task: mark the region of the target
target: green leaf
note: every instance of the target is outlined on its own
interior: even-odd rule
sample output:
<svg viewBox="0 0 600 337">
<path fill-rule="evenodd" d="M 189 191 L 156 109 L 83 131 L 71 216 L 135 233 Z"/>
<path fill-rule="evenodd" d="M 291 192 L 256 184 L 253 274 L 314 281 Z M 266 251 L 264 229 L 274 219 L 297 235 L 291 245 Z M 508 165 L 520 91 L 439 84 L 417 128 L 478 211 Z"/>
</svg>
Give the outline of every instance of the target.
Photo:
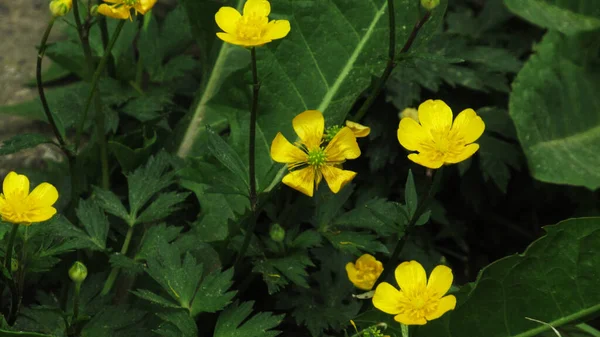
<svg viewBox="0 0 600 337">
<path fill-rule="evenodd" d="M 264 280 L 269 288 L 269 293 L 274 293 L 280 290 L 284 286 L 291 282 L 303 288 L 309 288 L 307 280 L 308 275 L 307 268 L 314 265 L 307 253 L 301 251 L 297 251 L 282 257 L 274 258 L 261 259 L 254 261 L 253 271 L 262 274 Z"/>
<path fill-rule="evenodd" d="M 131 291 L 132 293 L 140 298 L 161 306 L 163 307 L 179 309 L 180 308 L 179 304 L 155 294 L 153 292 L 143 289 L 135 290 Z"/>
<path fill-rule="evenodd" d="M 510 169 L 520 170 L 521 166 L 521 154 L 516 146 L 497 138 L 484 135 L 478 141 L 480 148 L 479 152 L 481 171 L 485 181 L 492 180 L 497 187 L 505 194 L 511 175 Z"/>
<path fill-rule="evenodd" d="M 117 252 L 111 255 L 109 260 L 112 267 L 118 268 L 123 272 L 127 273 L 129 275 L 136 275 L 144 272 L 144 265 L 141 263 L 128 257 Z"/>
<path fill-rule="evenodd" d="M 273 315 L 269 312 L 262 312 L 248 318 L 252 312 L 254 302 L 245 302 L 239 305 L 235 304 L 220 314 L 215 327 L 213 337 L 271 337 L 278 336 L 281 332 L 273 329 L 279 325 L 283 319 L 284 315 Z"/>
<path fill-rule="evenodd" d="M 409 171 L 405 187 L 405 198 L 406 206 L 408 210 L 410 217 L 413 217 L 416 211 L 418 204 L 418 199 L 417 192 L 412 172 L 410 169 Z"/>
<path fill-rule="evenodd" d="M 108 144 L 109 149 L 116 158 L 124 172 L 130 172 L 142 164 L 150 155 L 153 148 L 157 140 L 156 131 L 151 138 L 147 139 L 145 137 L 143 146 L 140 148 L 133 149 L 121 143 L 114 141 L 109 141 Z"/>
<path fill-rule="evenodd" d="M 181 227 L 169 226 L 165 224 L 161 224 L 154 226 L 150 227 L 147 232 L 143 243 L 138 253 L 136 254 L 135 259 L 137 261 L 146 261 L 156 255 L 159 249 L 159 248 L 163 246 L 163 242 L 167 242 L 169 243 L 175 241 L 179 236 L 182 229 Z"/>
<path fill-rule="evenodd" d="M 137 325 L 144 325 L 143 319 L 146 313 L 143 311 L 132 307 L 124 306 L 104 306 L 101 311 L 94 315 L 89 322 L 86 323 L 81 332 L 81 337 L 112 337 L 117 335 L 131 336 L 148 335 L 149 331 L 146 329 L 138 327 Z"/>
<path fill-rule="evenodd" d="M 192 317 L 204 312 L 211 313 L 219 311 L 226 307 L 231 301 L 237 292 L 238 291 L 228 291 L 233 284 L 233 269 L 229 269 L 222 272 L 216 271 L 209 274 L 204 277 L 195 295 L 193 305 L 191 309 Z"/>
<path fill-rule="evenodd" d="M 26 149 L 34 147 L 41 144 L 48 143 L 53 143 L 52 140 L 45 136 L 40 134 L 21 134 L 13 136 L 13 137 L 2 142 L 0 149 L 0 156 L 5 155 L 12 154 L 20 151 Z"/>
<path fill-rule="evenodd" d="M 43 334 L 30 332 L 8 331 L 6 330 L 0 330 L 0 337 L 52 337 L 52 335 Z"/>
<path fill-rule="evenodd" d="M 272 3 L 272 19 L 290 19 L 291 31 L 287 37 L 257 50 L 258 68 L 261 83 L 259 125 L 268 141 L 272 141 L 278 131 L 292 136 L 291 119 L 308 108 L 323 111 L 328 124 L 340 124 L 358 97 L 371 83 L 372 75 L 379 75 L 385 66 L 387 48 L 388 26 L 385 0 L 362 1 L 358 2 L 309 0 L 299 5 L 297 1 L 287 0 Z M 218 114 L 232 116 L 243 113 L 247 115 L 249 106 L 248 83 L 239 83 L 239 90 L 222 84 L 228 76 L 249 64 L 249 51 L 224 43 L 215 48 L 216 60 L 207 64 L 210 72 L 178 151 L 178 156 L 198 155 L 200 148 L 196 143 L 203 123 L 213 115 Z M 397 44 L 400 49 L 410 35 L 410 29 L 420 18 L 420 3 L 410 0 L 402 0 L 397 3 L 396 19 L 397 25 Z M 414 47 L 418 48 L 428 40 L 441 22 L 446 6 L 445 0 L 434 12 L 417 37 Z M 206 6 L 190 4 L 185 5 L 192 22 L 205 18 Z M 202 34 L 215 30 L 214 24 L 199 23 Z M 229 5 L 240 8 L 244 1 L 230 1 Z"/>
<path fill-rule="evenodd" d="M 108 221 L 104 213 L 98 205 L 94 201 L 87 199 L 89 200 L 81 200 L 77 209 L 76 210 L 76 214 L 88 235 L 91 242 L 93 242 L 97 250 L 105 251 L 106 247 L 106 240 L 108 235 L 109 225 Z"/>
<path fill-rule="evenodd" d="M 49 335 L 55 337 L 67 337 L 67 330 L 66 323 L 62 315 L 62 311 L 59 309 L 44 307 L 25 307 L 20 310 L 20 312 L 14 328 L 18 330 L 33 331 L 42 334 L 41 336 Z"/>
<path fill-rule="evenodd" d="M 97 204 L 105 210 L 106 212 L 116 216 L 126 221 L 126 222 L 130 222 L 130 217 L 127 211 L 117 195 L 110 191 L 102 189 L 96 186 L 93 186 L 93 197 Z"/>
<path fill-rule="evenodd" d="M 375 231 L 381 236 L 387 236 L 402 231 L 409 220 L 408 213 L 404 206 L 398 203 L 384 200 L 386 199 L 377 198 L 368 201 L 363 205 L 359 205 L 354 209 L 339 216 L 334 222 L 335 226 L 365 229 L 369 229 Z"/>
<path fill-rule="evenodd" d="M 566 34 L 574 34 L 585 31 L 591 31 L 600 28 L 600 8 L 595 0 L 571 0 L 567 1 L 557 0 L 530 0 L 526 1 L 516 0 L 503 0 L 509 10 L 518 15 L 535 24 L 549 29 L 556 30 Z"/>
<path fill-rule="evenodd" d="M 187 312 L 182 310 L 172 311 L 165 313 L 157 313 L 155 314 L 164 321 L 154 332 L 160 336 L 169 337 L 198 337 L 198 331 L 196 323 L 192 317 Z"/>
<path fill-rule="evenodd" d="M 179 209 L 179 205 L 186 199 L 189 193 L 168 192 L 159 194 L 157 198 L 143 211 L 136 220 L 136 224 L 153 222 L 161 220 L 165 218 L 174 212 Z"/>
<path fill-rule="evenodd" d="M 526 319 L 527 317 L 545 322 L 552 326 L 557 327 L 600 313 L 600 290 L 597 286 L 598 272 L 600 257 L 597 253 L 597 248 L 600 243 L 600 218 L 578 218 L 564 221 L 556 225 L 545 227 L 546 235 L 531 244 L 523 254 L 513 255 L 499 260 L 484 268 L 479 274 L 475 282 L 462 288 L 456 295 L 458 302 L 456 309 L 416 330 L 415 337 L 426 336 L 442 337 L 447 336 L 495 337 L 533 337 L 551 327 Z"/>
<path fill-rule="evenodd" d="M 377 236 L 364 232 L 337 231 L 335 232 L 327 232 L 323 233 L 323 236 L 328 239 L 335 248 L 341 251 L 354 255 L 360 255 L 364 252 L 373 254 L 377 252 L 389 254 L 387 247 L 377 240 Z"/>
<path fill-rule="evenodd" d="M 324 230 L 331 225 L 336 215 L 341 211 L 343 206 L 349 198 L 354 190 L 354 185 L 350 184 L 342 188 L 340 192 L 334 194 L 328 189 L 324 189 L 318 190 L 314 198 L 315 206 L 315 213 L 313 223 L 319 230 Z"/>
<path fill-rule="evenodd" d="M 597 36 L 587 36 L 567 37 L 556 32 L 549 32 L 537 47 L 536 52 L 527 62 L 515 80 L 510 98 L 510 114 L 515 124 L 520 141 L 528 161 L 530 171 L 535 178 L 547 182 L 583 186 L 593 190 L 600 187 L 600 152 L 596 151 L 600 138 L 600 95 L 600 69 L 594 62 L 598 61 L 598 48 L 592 49 L 585 53 L 573 54 L 572 50 L 585 50 L 598 41 Z"/>
<path fill-rule="evenodd" d="M 248 171 L 246 167 L 239 156 L 222 138 L 209 128 L 207 127 L 208 140 L 209 150 L 219 161 L 222 164 L 247 186 L 249 186 Z"/>
<path fill-rule="evenodd" d="M 149 201 L 152 196 L 173 183 L 172 174 L 165 174 L 170 167 L 169 156 L 166 152 L 162 151 L 155 156 L 150 157 L 148 161 L 144 166 L 140 167 L 127 176 L 129 191 L 130 214 L 136 217 L 139 210 Z"/>
</svg>

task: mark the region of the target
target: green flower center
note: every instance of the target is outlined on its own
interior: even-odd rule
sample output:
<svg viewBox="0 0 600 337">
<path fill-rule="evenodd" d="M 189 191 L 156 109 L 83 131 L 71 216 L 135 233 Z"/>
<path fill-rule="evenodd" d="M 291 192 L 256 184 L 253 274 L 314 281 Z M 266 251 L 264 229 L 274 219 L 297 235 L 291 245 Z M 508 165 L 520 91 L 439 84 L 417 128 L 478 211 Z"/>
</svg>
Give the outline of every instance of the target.
<svg viewBox="0 0 600 337">
<path fill-rule="evenodd" d="M 330 142 L 337 134 L 342 128 L 342 126 L 336 125 L 329 127 L 325 132 L 324 137 L 324 141 L 326 142 Z"/>
<path fill-rule="evenodd" d="M 324 149 L 320 147 L 319 148 L 311 150 L 308 153 L 308 164 L 317 168 L 326 163 L 327 157 L 327 156 Z"/>
</svg>

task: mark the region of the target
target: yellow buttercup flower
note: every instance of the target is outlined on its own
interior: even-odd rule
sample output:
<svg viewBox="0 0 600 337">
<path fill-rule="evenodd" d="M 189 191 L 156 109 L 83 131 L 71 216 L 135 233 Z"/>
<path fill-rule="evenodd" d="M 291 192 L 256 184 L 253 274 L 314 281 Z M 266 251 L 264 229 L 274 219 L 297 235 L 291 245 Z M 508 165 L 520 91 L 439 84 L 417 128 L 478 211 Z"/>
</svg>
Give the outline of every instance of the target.
<svg viewBox="0 0 600 337">
<path fill-rule="evenodd" d="M 346 270 L 349 280 L 358 288 L 364 290 L 371 290 L 384 269 L 382 263 L 369 254 L 364 254 L 356 260 L 356 263 L 349 262 L 346 266 Z"/>
<path fill-rule="evenodd" d="M 371 130 L 370 127 L 365 126 L 358 123 L 347 120 L 346 122 L 346 126 L 352 130 L 356 138 L 360 138 L 365 137 L 369 135 Z"/>
<path fill-rule="evenodd" d="M 32 223 L 45 221 L 51 218 L 57 211 L 52 205 L 58 200 L 58 192 L 54 186 L 48 183 L 40 183 L 30 194 L 30 184 L 27 177 L 11 171 L 4 179 L 2 189 L 3 193 L 0 196 L 0 215 L 4 221 L 16 224 L 30 225 Z"/>
<path fill-rule="evenodd" d="M 395 270 L 395 277 L 400 289 L 400 291 L 388 283 L 384 282 L 378 285 L 372 300 L 375 307 L 383 312 L 394 315 L 396 321 L 406 325 L 423 325 L 432 320 L 440 317 L 446 312 L 455 308 L 457 299 L 452 295 L 444 296 L 451 287 L 453 280 L 453 275 L 451 269 L 442 265 L 435 267 L 427 281 L 426 273 L 422 265 L 415 261 L 401 263 Z"/>
<path fill-rule="evenodd" d="M 345 127 L 340 130 L 327 145 L 323 147 L 324 123 L 324 118 L 321 112 L 314 110 L 308 110 L 293 118 L 293 127 L 301 141 L 295 145 L 291 144 L 281 133 L 277 134 L 271 145 L 271 156 L 274 161 L 287 164 L 290 171 L 283 179 L 283 183 L 309 196 L 313 196 L 314 189 L 324 177 L 331 191 L 336 193 L 356 176 L 356 172 L 345 170 L 338 167 L 348 159 L 357 159 L 361 153 L 353 133 L 349 128 Z"/>
<path fill-rule="evenodd" d="M 249 0 L 245 3 L 242 16 L 234 7 L 221 7 L 215 16 L 216 23 L 223 32 L 218 32 L 217 36 L 222 40 L 229 43 L 246 47 L 250 47 L 261 46 L 274 40 L 283 38 L 290 32 L 290 24 L 288 20 L 277 20 L 269 21 L 268 16 L 271 10 L 269 1 L 265 0 Z"/>
<path fill-rule="evenodd" d="M 57 17 L 66 15 L 71 9 L 72 7 L 72 0 L 52 0 L 49 5 L 49 8 L 53 16 Z"/>
<path fill-rule="evenodd" d="M 103 4 L 99 5 L 97 9 L 97 13 L 113 18 L 120 19 L 132 19 L 131 12 L 132 9 L 135 10 L 136 16 L 138 13 L 143 15 L 147 13 L 155 4 L 158 0 L 104 0 L 104 2 L 111 4 Z"/>
<path fill-rule="evenodd" d="M 418 164 L 433 169 L 439 168 L 445 164 L 454 164 L 468 159 L 479 149 L 479 145 L 474 143 L 484 132 L 485 124 L 473 109 L 465 109 L 453 120 L 452 110 L 442 100 L 428 100 L 420 105 L 418 109 L 418 121 L 408 117 L 401 119 L 397 134 L 400 144 L 408 150 L 419 152 L 410 154 L 408 158 Z"/>
</svg>

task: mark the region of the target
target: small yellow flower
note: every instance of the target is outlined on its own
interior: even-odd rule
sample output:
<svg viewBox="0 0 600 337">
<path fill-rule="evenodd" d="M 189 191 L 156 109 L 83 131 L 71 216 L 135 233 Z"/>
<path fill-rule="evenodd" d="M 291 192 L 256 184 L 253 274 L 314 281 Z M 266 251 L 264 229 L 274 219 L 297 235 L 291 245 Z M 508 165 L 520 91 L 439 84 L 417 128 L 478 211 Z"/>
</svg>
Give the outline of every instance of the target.
<svg viewBox="0 0 600 337">
<path fill-rule="evenodd" d="M 293 118 L 293 127 L 301 141 L 295 145 L 291 144 L 282 134 L 278 133 L 272 143 L 270 154 L 274 161 L 287 164 L 290 171 L 283 179 L 283 183 L 307 195 L 312 197 L 314 189 L 324 177 L 331 191 L 336 193 L 356 176 L 356 172 L 345 170 L 338 167 L 348 159 L 357 159 L 361 153 L 353 133 L 349 128 L 345 127 L 340 130 L 327 145 L 323 147 L 324 118 L 321 112 L 314 110 L 308 110 Z"/>
<path fill-rule="evenodd" d="M 485 124 L 473 109 L 466 109 L 459 114 L 454 121 L 451 109 L 442 100 L 428 100 L 420 105 L 418 109 L 418 122 L 411 118 L 406 117 L 401 120 L 397 134 L 400 144 L 408 150 L 420 152 L 409 154 L 408 158 L 418 164 L 433 169 L 439 168 L 445 164 L 453 164 L 461 162 L 472 156 L 479 148 L 479 144 L 473 144 L 484 132 Z"/>
<path fill-rule="evenodd" d="M 53 16 L 57 17 L 66 15 L 71 9 L 72 7 L 72 0 L 52 0 L 49 5 L 49 8 Z"/>
<path fill-rule="evenodd" d="M 394 315 L 396 321 L 406 325 L 423 325 L 432 320 L 440 317 L 446 312 L 455 308 L 457 299 L 452 295 L 444 296 L 452 285 L 453 277 L 451 269 L 442 265 L 435 267 L 427 281 L 426 273 L 422 265 L 415 261 L 401 263 L 395 270 L 395 278 L 401 290 L 398 290 L 388 283 L 384 282 L 378 285 L 372 300 L 375 307 L 383 312 Z"/>
<path fill-rule="evenodd" d="M 147 13 L 155 4 L 158 0 L 103 0 L 107 3 L 111 3 L 111 5 L 105 4 L 99 5 L 97 9 L 97 13 L 113 18 L 118 19 L 128 19 L 132 20 L 131 11 L 132 9 L 135 10 L 136 15 L 139 13 L 143 15 Z"/>
<path fill-rule="evenodd" d="M 383 270 L 383 266 L 381 262 L 377 260 L 371 254 L 364 254 L 356 260 L 356 263 L 349 262 L 346 266 L 346 269 L 349 280 L 358 288 L 364 290 L 371 290 Z"/>
<path fill-rule="evenodd" d="M 45 221 L 51 218 L 57 211 L 52 205 L 58 200 L 58 192 L 54 186 L 48 183 L 40 183 L 30 194 L 30 185 L 27 177 L 11 171 L 5 178 L 3 182 L 3 192 L 0 196 L 0 215 L 4 221 L 16 224 L 30 225 L 32 223 Z"/>
<path fill-rule="evenodd" d="M 216 23 L 223 32 L 218 32 L 217 36 L 222 40 L 229 43 L 246 47 L 250 47 L 261 46 L 274 40 L 283 38 L 290 32 L 290 24 L 288 20 L 278 20 L 268 21 L 268 16 L 271 10 L 269 1 L 265 0 L 249 0 L 245 3 L 242 16 L 234 7 L 221 7 L 215 16 Z"/>
<path fill-rule="evenodd" d="M 346 126 L 352 130 L 356 138 L 360 138 L 365 137 L 369 135 L 371 130 L 370 127 L 365 126 L 358 123 L 347 120 L 346 122 Z"/>
</svg>

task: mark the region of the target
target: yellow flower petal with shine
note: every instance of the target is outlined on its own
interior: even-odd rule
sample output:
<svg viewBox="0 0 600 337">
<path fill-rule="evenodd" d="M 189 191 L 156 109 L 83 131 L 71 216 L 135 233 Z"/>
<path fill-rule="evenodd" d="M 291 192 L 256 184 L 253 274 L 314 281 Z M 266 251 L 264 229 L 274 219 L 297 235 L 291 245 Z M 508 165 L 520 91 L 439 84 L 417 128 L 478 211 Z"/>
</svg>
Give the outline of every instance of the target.
<svg viewBox="0 0 600 337">
<path fill-rule="evenodd" d="M 302 141 L 303 144 L 310 150 L 314 149 L 319 147 L 324 133 L 324 118 L 321 112 L 316 110 L 307 110 L 296 116 L 292 121 L 293 127 L 296 133 Z"/>
<path fill-rule="evenodd" d="M 153 7 L 157 1 L 158 0 L 138 0 L 138 1 L 134 7 L 136 11 L 143 15 L 145 15 L 149 10 L 153 8 Z"/>
<path fill-rule="evenodd" d="M 270 13 L 271 10 L 269 1 L 265 0 L 248 0 L 245 4 L 243 10 L 243 16 L 252 16 L 267 17 Z"/>
<path fill-rule="evenodd" d="M 448 163 L 452 164 L 461 162 L 467 159 L 473 155 L 475 153 L 476 153 L 479 148 L 479 144 L 470 144 L 466 146 L 465 146 L 459 154 L 452 156 L 448 156 L 445 161 Z"/>
<path fill-rule="evenodd" d="M 37 186 L 29 195 L 26 200 L 26 202 L 36 206 L 36 208 L 50 207 L 57 201 L 59 196 L 58 192 L 54 186 L 48 183 L 44 182 Z"/>
<path fill-rule="evenodd" d="M 424 325 L 428 322 L 427 321 L 424 317 L 414 317 L 407 313 L 402 313 L 395 316 L 394 315 L 394 320 L 402 324 L 407 325 Z"/>
<path fill-rule="evenodd" d="M 273 20 L 267 24 L 264 34 L 264 38 L 270 40 L 280 39 L 288 35 L 291 29 L 289 21 L 285 20 Z"/>
<path fill-rule="evenodd" d="M 456 137 L 461 137 L 466 144 L 472 143 L 478 139 L 483 133 L 485 128 L 485 125 L 482 119 L 476 113 L 473 109 L 466 109 L 461 112 L 455 119 L 453 123 L 451 131 Z"/>
<path fill-rule="evenodd" d="M 365 126 L 358 123 L 347 120 L 346 123 L 346 127 L 350 128 L 353 132 L 356 138 L 360 138 L 365 137 L 369 135 L 371 130 L 370 127 Z"/>
<path fill-rule="evenodd" d="M 24 175 L 20 175 L 15 172 L 9 172 L 5 178 L 3 182 L 3 193 L 6 199 L 10 201 L 19 201 L 25 199 L 29 193 L 30 189 L 30 183 L 28 178 Z"/>
<path fill-rule="evenodd" d="M 451 129 L 453 116 L 452 111 L 448 105 L 441 100 L 431 100 L 431 99 L 422 103 L 418 108 L 418 113 L 420 124 L 427 130 L 431 132 L 441 133 L 449 131 Z"/>
<path fill-rule="evenodd" d="M 417 291 L 421 289 L 426 287 L 427 282 L 427 278 L 425 270 L 419 262 L 415 261 L 401 263 L 395 270 L 395 279 L 401 290 L 406 292 Z"/>
<path fill-rule="evenodd" d="M 444 162 L 442 156 L 433 156 L 429 153 L 421 153 L 417 154 L 413 153 L 408 155 L 408 159 L 416 163 L 425 167 L 433 169 L 437 169 L 443 166 Z"/>
<path fill-rule="evenodd" d="M 288 186 L 297 190 L 310 197 L 312 197 L 314 192 L 315 180 L 315 172 L 313 167 L 308 167 L 288 173 L 281 181 Z"/>
<path fill-rule="evenodd" d="M 279 132 L 276 136 L 271 145 L 270 154 L 272 159 L 277 162 L 284 163 L 291 163 L 306 162 L 308 158 L 307 159 L 307 154 L 292 144 Z"/>
<path fill-rule="evenodd" d="M 347 170 L 343 170 L 332 166 L 327 165 L 322 167 L 321 168 L 321 172 L 329 187 L 333 193 L 338 193 L 341 189 L 344 186 L 348 183 L 355 177 L 357 173 L 352 171 Z"/>
<path fill-rule="evenodd" d="M 32 223 L 45 221 L 51 218 L 57 211 L 52 205 L 56 202 L 59 196 L 55 187 L 47 183 L 41 183 L 29 194 L 30 183 L 27 177 L 11 171 L 5 178 L 3 182 L 3 192 L 0 196 L 0 215 L 4 221 L 18 224 L 29 225 Z"/>
<path fill-rule="evenodd" d="M 456 306 L 456 297 L 453 295 L 449 295 L 440 299 L 437 308 L 433 313 L 427 314 L 425 318 L 428 320 L 431 320 L 436 319 L 440 317 L 445 313 L 451 310 L 454 310 Z"/>
<path fill-rule="evenodd" d="M 377 287 L 374 295 L 372 299 L 373 305 L 378 309 L 384 312 L 389 314 L 396 315 L 400 313 L 403 309 L 400 301 L 401 293 L 394 287 L 390 284 L 386 282 L 381 282 Z"/>
<path fill-rule="evenodd" d="M 242 16 L 234 7 L 221 7 L 215 15 L 215 19 L 218 27 L 226 33 L 231 34 L 235 34 L 237 27 L 238 22 Z M 219 35 L 224 33 L 216 33 Z"/>
<path fill-rule="evenodd" d="M 422 144 L 433 141 L 428 131 L 426 130 L 412 118 L 404 118 L 399 122 L 399 127 L 397 132 L 397 136 L 400 144 L 408 150 L 413 151 L 422 151 Z"/>
<path fill-rule="evenodd" d="M 131 17 L 130 8 L 129 8 L 125 6 L 116 7 L 105 4 L 102 4 L 98 6 L 98 13 L 105 16 L 117 19 L 130 19 Z"/>
<path fill-rule="evenodd" d="M 427 288 L 431 295 L 432 296 L 440 297 L 448 292 L 452 284 L 453 280 L 453 276 L 452 271 L 449 267 L 442 265 L 437 265 L 431 273 L 427 284 Z"/>
<path fill-rule="evenodd" d="M 341 129 L 329 143 L 325 149 L 325 153 L 327 154 L 327 162 L 342 162 L 348 159 L 355 159 L 360 156 L 361 152 L 353 132 L 347 127 Z"/>
<path fill-rule="evenodd" d="M 348 277 L 355 287 L 364 290 L 371 290 L 377 280 L 383 271 L 383 264 L 370 254 L 364 254 L 356 260 L 356 264 L 351 262 L 346 265 L 346 269 Z"/>
</svg>

